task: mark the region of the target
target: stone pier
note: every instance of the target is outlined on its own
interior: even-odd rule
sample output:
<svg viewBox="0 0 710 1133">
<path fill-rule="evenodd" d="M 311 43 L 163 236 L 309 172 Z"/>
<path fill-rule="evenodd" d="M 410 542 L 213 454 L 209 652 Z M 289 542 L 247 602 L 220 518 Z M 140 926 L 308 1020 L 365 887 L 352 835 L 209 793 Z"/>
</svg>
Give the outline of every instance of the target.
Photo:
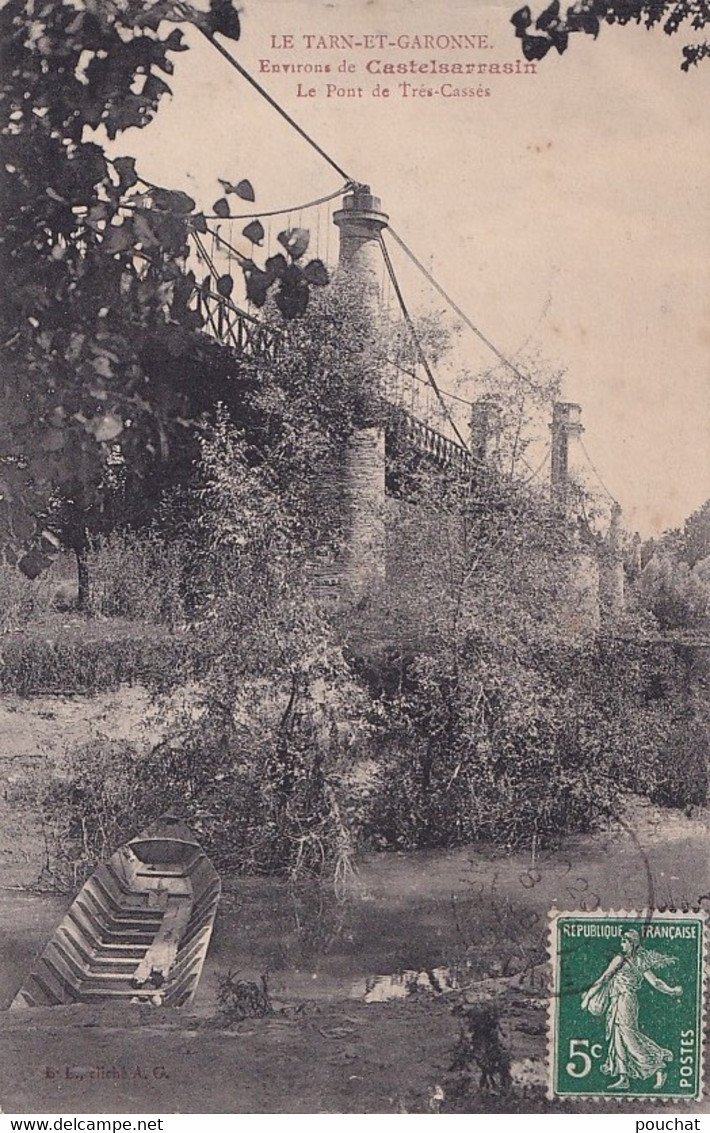
<svg viewBox="0 0 710 1133">
<path fill-rule="evenodd" d="M 356 603 L 374 586 L 384 583 L 386 570 L 385 489 L 385 436 L 383 426 L 374 423 L 357 430 L 349 440 L 339 460 L 333 466 L 324 489 L 341 519 L 343 533 L 339 553 L 329 565 L 317 568 L 315 589 L 319 599 L 334 603 Z M 378 236 L 388 224 L 388 216 L 382 211 L 380 199 L 372 195 L 368 186 L 359 186 L 343 198 L 342 207 L 332 217 L 340 233 L 339 270 L 353 282 L 358 301 L 368 313 L 368 324 L 376 334 L 380 318 L 381 298 L 380 281 L 384 265 Z"/>
</svg>

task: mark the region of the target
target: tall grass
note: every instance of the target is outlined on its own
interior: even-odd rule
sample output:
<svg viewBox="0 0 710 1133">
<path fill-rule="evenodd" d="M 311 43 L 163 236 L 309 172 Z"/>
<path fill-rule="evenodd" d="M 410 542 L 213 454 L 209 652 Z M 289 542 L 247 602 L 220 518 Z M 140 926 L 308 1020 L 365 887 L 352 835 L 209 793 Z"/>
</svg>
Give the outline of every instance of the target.
<svg viewBox="0 0 710 1133">
<path fill-rule="evenodd" d="M 60 620 L 27 631 L 8 634 L 0 642 L 0 692 L 18 694 L 25 697 L 40 695 L 91 695 L 115 689 L 124 684 L 143 684 L 163 689 L 191 676 L 199 667 L 199 640 L 188 631 L 176 634 L 163 627 L 149 627 L 120 621 L 98 627 L 74 617 L 68 623 Z"/>
<path fill-rule="evenodd" d="M 189 601 L 185 595 L 194 588 L 188 578 L 194 569 L 194 557 L 181 540 L 170 541 L 155 531 L 144 532 L 118 531 L 96 540 L 87 557 L 89 591 L 86 613 L 92 616 L 123 617 L 154 624 L 165 624 L 172 627 L 184 622 Z"/>
<path fill-rule="evenodd" d="M 199 651 L 197 636 L 187 626 L 187 609 L 199 603 L 199 590 L 187 576 L 195 576 L 195 556 L 179 541 L 170 542 L 153 531 L 145 533 L 121 532 L 96 540 L 88 555 L 89 589 L 87 608 L 77 611 L 77 567 L 73 556 L 63 554 L 42 577 L 30 582 L 15 567 L 0 567 L 0 691 L 25 696 L 52 694 L 92 694 L 139 682 L 163 688 L 194 672 Z"/>
<path fill-rule="evenodd" d="M 76 565 L 73 555 L 62 555 L 52 565 L 48 571 L 35 580 L 29 580 L 14 566 L 0 565 L 0 634 L 6 634 L 40 621 L 54 612 L 68 610 L 75 605 L 77 588 Z"/>
</svg>

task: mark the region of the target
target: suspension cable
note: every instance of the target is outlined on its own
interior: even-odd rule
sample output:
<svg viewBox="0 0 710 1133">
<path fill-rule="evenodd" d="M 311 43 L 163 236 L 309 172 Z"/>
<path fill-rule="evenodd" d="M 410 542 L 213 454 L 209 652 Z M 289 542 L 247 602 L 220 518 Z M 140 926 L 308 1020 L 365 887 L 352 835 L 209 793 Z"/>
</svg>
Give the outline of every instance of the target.
<svg viewBox="0 0 710 1133">
<path fill-rule="evenodd" d="M 599 472 L 591 458 L 582 438 L 580 434 L 579 439 L 580 445 L 590 467 L 597 479 L 604 492 L 605 492 L 610 501 L 618 506 L 618 502 L 606 486 Z"/>
<path fill-rule="evenodd" d="M 192 235 L 199 253 L 208 267 L 210 272 L 214 278 L 215 282 L 219 280 L 220 274 L 216 267 L 212 258 L 207 251 L 199 235 L 193 232 Z M 228 243 L 220 238 L 218 234 L 210 233 L 219 243 Z"/>
<path fill-rule="evenodd" d="M 454 301 L 398 235 L 392 227 L 388 225 L 388 230 L 396 242 L 439 294 L 453 310 L 457 315 L 496 356 L 509 369 L 522 381 L 533 388 L 537 389 L 534 382 L 520 371 L 483 333 Z"/>
<path fill-rule="evenodd" d="M 269 104 L 346 182 L 344 187 L 330 194 L 298 207 L 298 211 L 325 203 L 342 195 L 358 184 L 287 112 L 213 35 L 202 26 L 197 25 L 200 32 L 219 53 Z M 492 353 L 524 383 L 535 388 L 535 383 L 518 369 L 482 332 L 448 294 L 394 230 L 389 226 L 392 237 L 418 269 L 457 315 Z M 463 448 L 468 452 L 468 447 L 451 415 L 432 372 L 416 332 L 397 279 L 383 236 L 379 233 L 379 241 L 386 267 L 396 296 L 429 382 L 455 434 Z M 236 215 L 229 219 L 257 219 L 263 216 L 283 215 L 296 210 L 291 208 Z M 589 462 L 603 489 L 612 501 L 616 501 L 605 485 L 584 447 Z M 214 232 L 218 241 L 243 260 L 249 259 Z M 196 235 L 197 245 L 215 275 L 215 268 Z M 457 401 L 465 401 L 451 394 Z M 215 216 L 209 219 L 220 219 Z"/>
<path fill-rule="evenodd" d="M 463 449 L 468 452 L 468 447 L 457 426 L 448 408 L 432 372 L 416 331 L 398 282 L 382 233 L 380 231 L 378 238 L 389 276 L 404 318 L 430 385 L 434 391 L 443 411 Z"/>
<path fill-rule="evenodd" d="M 384 360 L 390 365 L 420 384 L 430 385 L 429 381 L 420 377 L 417 373 L 401 363 L 388 357 Z M 444 390 L 440 388 L 440 392 L 443 397 L 453 400 L 464 405 L 471 411 L 474 403 L 470 400 L 448 390 Z"/>
<path fill-rule="evenodd" d="M 241 214 L 232 214 L 224 219 L 216 214 L 204 214 L 206 219 L 212 220 L 217 219 L 246 220 L 285 215 L 306 210 L 321 205 L 344 195 L 352 188 L 352 182 L 347 182 L 343 187 L 329 194 L 305 203 L 278 209 Z"/>
<path fill-rule="evenodd" d="M 211 228 L 207 230 L 216 243 L 224 247 L 243 264 L 250 264 L 250 258 L 236 248 L 217 231 Z M 197 234 L 193 232 L 192 234 L 197 240 Z"/>
<path fill-rule="evenodd" d="M 346 181 L 351 182 L 352 180 L 346 172 L 280 105 L 237 60 L 234 56 L 215 39 L 213 34 L 201 25 L 197 24 L 198 29 L 201 33 L 233 68 L 241 75 L 314 150 Z"/>
<path fill-rule="evenodd" d="M 213 34 L 200 24 L 195 24 L 200 32 L 217 51 L 270 105 L 346 182 L 345 189 L 312 204 L 321 203 L 340 195 L 359 184 L 310 136 L 243 66 L 234 56 L 215 39 Z M 494 354 L 506 366 L 522 381 L 536 389 L 535 383 L 525 375 L 505 356 L 493 344 L 443 289 L 390 225 L 392 237 L 435 289 L 461 319 Z M 441 394 L 418 342 L 392 269 L 391 262 L 380 233 L 380 242 L 397 297 L 421 355 L 423 364 L 430 382 L 445 411 L 456 434 L 463 446 L 467 447 L 441 399 Z M 279 215 L 294 210 L 288 209 L 266 213 L 242 214 L 231 219 L 255 219 L 260 216 Z"/>
<path fill-rule="evenodd" d="M 547 461 L 551 446 L 549 442 L 545 445 L 545 448 L 543 456 L 540 462 L 534 470 L 522 454 L 520 455 L 520 459 L 524 462 L 532 474 L 523 481 L 523 486 L 532 483 L 537 477 L 542 470 Z"/>
</svg>

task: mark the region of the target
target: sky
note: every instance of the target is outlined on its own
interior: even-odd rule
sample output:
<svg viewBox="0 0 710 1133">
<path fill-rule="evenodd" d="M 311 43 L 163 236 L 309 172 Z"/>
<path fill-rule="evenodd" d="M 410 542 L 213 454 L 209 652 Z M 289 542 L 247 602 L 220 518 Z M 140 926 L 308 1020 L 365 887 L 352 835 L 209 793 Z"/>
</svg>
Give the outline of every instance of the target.
<svg viewBox="0 0 710 1133">
<path fill-rule="evenodd" d="M 676 525 L 710 496 L 710 156 L 706 112 L 710 94 L 710 62 L 685 75 L 680 69 L 682 40 L 653 29 L 603 27 L 598 40 L 576 35 L 565 55 L 550 54 L 532 74 L 491 73 L 490 66 L 523 60 L 509 20 L 516 2 L 491 5 L 459 0 L 243 0 L 241 40 L 224 44 L 351 177 L 370 184 L 398 232 L 456 302 L 501 352 L 523 369 L 532 355 L 564 374 L 563 397 L 582 404 L 586 448 L 609 491 L 623 506 L 625 527 L 647 536 Z M 174 57 L 173 97 L 162 102 L 154 124 L 122 135 L 111 151 L 135 154 L 144 177 L 189 192 L 207 212 L 221 192 L 217 178 L 251 180 L 260 210 L 287 207 L 339 189 L 343 179 L 296 134 L 197 32 L 189 32 L 190 51 Z M 440 311 L 443 303 L 390 245 L 406 296 L 414 311 Z M 469 331 L 462 331 L 456 353 L 473 376 L 488 369 L 496 360 Z M 384 65 L 431 62 L 475 64 L 473 75 L 382 73 Z M 327 220 L 320 218 L 317 251 L 323 256 Z M 363 93 L 328 96 L 328 85 Z M 428 97 L 409 93 L 423 84 L 438 93 Z M 467 46 L 455 47 L 452 36 L 470 36 Z M 453 88 L 472 89 L 472 96 L 452 96 Z M 336 247 L 334 229 L 327 248 L 332 260 Z M 332 67 L 331 73 L 306 71 L 315 65 Z M 276 71 L 285 63 L 303 70 Z M 332 48 L 317 39 L 333 35 Z"/>
</svg>

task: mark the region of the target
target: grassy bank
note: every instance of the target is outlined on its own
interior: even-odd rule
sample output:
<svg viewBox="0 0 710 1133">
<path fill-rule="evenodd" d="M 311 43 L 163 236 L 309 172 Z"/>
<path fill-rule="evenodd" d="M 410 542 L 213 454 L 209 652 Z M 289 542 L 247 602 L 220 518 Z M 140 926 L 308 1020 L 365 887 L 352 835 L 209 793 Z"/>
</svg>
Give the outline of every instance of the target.
<svg viewBox="0 0 710 1133">
<path fill-rule="evenodd" d="M 187 631 L 172 631 L 166 627 L 119 618 L 87 618 L 75 613 L 46 612 L 39 620 L 5 633 L 0 639 L 0 693 L 16 693 L 24 697 L 47 695 L 92 695 L 116 689 L 122 684 L 140 684 L 165 688 L 195 671 L 198 665 L 199 641 L 196 635 Z"/>
</svg>

